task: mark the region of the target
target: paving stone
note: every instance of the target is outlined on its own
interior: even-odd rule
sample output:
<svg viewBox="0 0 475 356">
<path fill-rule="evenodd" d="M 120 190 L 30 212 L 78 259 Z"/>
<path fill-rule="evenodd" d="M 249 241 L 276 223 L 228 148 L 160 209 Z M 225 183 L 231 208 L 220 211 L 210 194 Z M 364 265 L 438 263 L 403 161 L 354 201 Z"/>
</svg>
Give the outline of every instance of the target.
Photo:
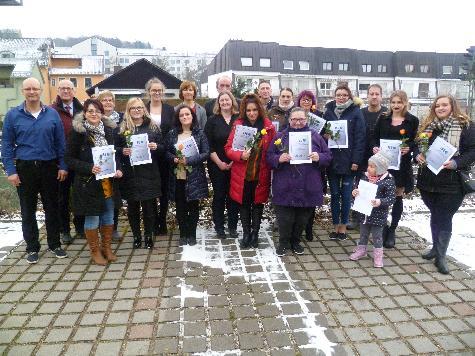
<svg viewBox="0 0 475 356">
<path fill-rule="evenodd" d="M 38 350 L 36 354 L 38 356 L 53 356 L 60 355 L 61 352 L 63 348 L 63 344 L 42 344 Z"/>
<path fill-rule="evenodd" d="M 209 320 L 225 320 L 229 319 L 229 309 L 227 308 L 209 308 L 208 311 L 209 316 Z"/>
<path fill-rule="evenodd" d="M 185 338 L 183 341 L 183 352 L 202 352 L 206 351 L 206 338 L 202 337 L 193 337 L 189 338 Z"/>
<path fill-rule="evenodd" d="M 106 324 L 125 324 L 128 322 L 129 316 L 129 312 L 112 312 L 114 313 L 110 313 L 106 320 Z"/>
<path fill-rule="evenodd" d="M 393 329 L 389 326 L 385 325 L 380 325 L 382 326 L 375 326 L 371 327 L 371 331 L 375 334 L 378 339 L 388 339 L 397 338 L 397 335 Z"/>
<path fill-rule="evenodd" d="M 16 346 L 11 347 L 8 353 L 10 355 L 30 355 L 34 354 L 33 351 L 35 349 L 35 345 L 14 345 Z"/>
<path fill-rule="evenodd" d="M 211 339 L 211 349 L 214 351 L 223 351 L 230 350 L 234 349 L 234 337 L 232 336 L 212 336 Z"/>
<path fill-rule="evenodd" d="M 359 354 L 362 355 L 379 355 L 383 354 L 383 352 L 381 348 L 378 344 L 374 343 L 361 343 L 355 345 L 356 349 L 357 349 Z M 351 354 L 353 353 L 348 353 Z"/>
<path fill-rule="evenodd" d="M 467 333 L 459 333 L 457 334 L 458 336 L 469 348 L 474 349 L 475 347 L 475 332 L 471 331 L 473 332 Z"/>
<path fill-rule="evenodd" d="M 412 338 L 406 339 L 411 345 L 417 353 L 433 353 L 438 351 L 438 349 L 432 342 L 429 338 L 425 337 L 420 337 L 418 338 Z"/>
<path fill-rule="evenodd" d="M 258 314 L 262 317 L 265 317 L 276 316 L 280 315 L 280 312 L 277 306 L 273 305 L 264 305 L 262 306 L 258 306 L 257 309 Z"/>
<path fill-rule="evenodd" d="M 256 312 L 253 307 L 249 306 L 240 306 L 232 308 L 234 313 L 233 313 L 235 318 L 241 318 L 254 317 Z"/>
<path fill-rule="evenodd" d="M 240 349 L 248 350 L 251 349 L 261 348 L 263 345 L 263 336 L 258 334 L 239 334 L 239 339 Z"/>
<path fill-rule="evenodd" d="M 38 343 L 43 335 L 43 334 L 45 330 L 43 329 L 23 329 L 20 333 L 18 338 L 16 339 L 16 343 L 22 343 L 20 344 L 27 343 Z"/>
<path fill-rule="evenodd" d="M 184 336 L 195 336 L 206 335 L 206 323 L 204 322 L 188 322 L 184 324 Z"/>
<path fill-rule="evenodd" d="M 96 354 L 98 355 L 105 356 L 112 356 L 119 355 L 121 348 L 122 344 L 121 340 L 116 342 L 102 342 L 98 343 L 96 350 Z"/>
<path fill-rule="evenodd" d="M 159 313 L 159 322 L 163 322 L 176 321 L 180 320 L 180 311 L 178 310 L 164 310 Z"/>
<path fill-rule="evenodd" d="M 372 337 L 366 329 L 361 327 L 358 327 L 354 328 L 345 328 L 345 331 L 348 336 L 349 339 L 354 342 L 371 341 Z"/>
<path fill-rule="evenodd" d="M 444 333 L 448 331 L 446 329 L 441 322 L 434 320 L 432 321 L 425 321 L 419 322 L 419 325 L 430 335 Z"/>
<path fill-rule="evenodd" d="M 361 322 L 357 316 L 356 314 L 352 313 L 342 313 L 344 314 L 340 314 L 336 315 L 336 317 L 342 326 L 352 326 L 361 324 Z"/>
<path fill-rule="evenodd" d="M 127 328 L 126 326 L 106 326 L 103 331 L 101 338 L 103 340 L 122 340 L 124 339 L 126 334 Z"/>
<path fill-rule="evenodd" d="M 179 352 L 178 351 L 178 338 L 160 338 L 155 341 L 154 354 L 162 355 L 166 355 Z"/>
<path fill-rule="evenodd" d="M 464 316 L 475 315 L 475 308 L 466 303 L 456 303 L 449 306 L 459 315 Z"/>
<path fill-rule="evenodd" d="M 148 340 L 141 340 L 139 341 L 128 341 L 126 345 L 124 354 L 127 355 L 146 355 L 148 354 L 150 341 Z"/>
<path fill-rule="evenodd" d="M 402 323 L 398 323 L 394 324 L 399 334 L 400 334 L 404 337 L 412 336 L 416 336 L 423 335 L 423 332 L 415 323 L 411 322 L 400 322 Z"/>
<path fill-rule="evenodd" d="M 98 327 L 80 327 L 82 328 L 78 328 L 74 336 L 73 335 L 73 340 L 77 341 L 90 340 L 95 340 L 97 339 L 100 328 Z"/>
<path fill-rule="evenodd" d="M 387 351 L 390 355 L 412 355 L 413 353 L 402 340 L 392 340 L 390 341 L 383 341 L 382 344 L 383 346 Z"/>
<path fill-rule="evenodd" d="M 284 330 L 287 328 L 286 327 L 282 319 L 278 318 L 265 318 L 261 320 L 265 331 L 267 332 L 272 331 Z"/>
<path fill-rule="evenodd" d="M 77 344 L 70 344 L 66 351 L 65 355 L 72 356 L 76 356 L 81 354 L 86 355 L 84 354 L 89 354 L 92 348 L 93 344 L 91 343 L 79 343 Z"/>
<path fill-rule="evenodd" d="M 14 328 L 19 328 L 23 326 L 27 320 L 29 316 L 19 315 L 13 315 L 7 317 L 3 320 L 3 324 L 1 324 L 1 329 Z M 30 326 L 33 327 L 35 326 Z"/>
<path fill-rule="evenodd" d="M 388 319 L 392 322 L 395 323 L 399 322 L 406 321 L 410 320 L 410 317 L 401 309 L 394 309 L 392 310 L 384 310 L 383 312 Z"/>
<path fill-rule="evenodd" d="M 81 320 L 80 323 L 82 325 L 100 325 L 102 322 L 105 316 L 105 313 L 96 313 L 94 314 L 85 314 Z"/>
<path fill-rule="evenodd" d="M 291 346 L 292 344 L 288 334 L 284 332 L 268 332 L 265 334 L 269 347 L 280 347 Z"/>
<path fill-rule="evenodd" d="M 51 322 L 54 316 L 55 315 L 42 315 L 40 316 L 32 316 L 30 320 L 27 325 L 28 327 L 33 328 L 44 328 L 48 326 Z"/>
<path fill-rule="evenodd" d="M 434 340 L 439 347 L 446 351 L 459 350 L 464 349 L 465 347 L 455 336 L 451 335 L 443 335 L 441 336 L 436 336 L 435 335 Z"/>
<path fill-rule="evenodd" d="M 67 314 L 63 315 L 59 315 L 55 321 L 53 325 L 57 327 L 68 326 L 74 326 L 76 323 L 80 315 L 81 314 Z"/>
<path fill-rule="evenodd" d="M 140 324 L 138 325 L 133 325 L 130 327 L 129 338 L 130 339 L 147 339 L 152 337 L 153 333 L 153 324 Z"/>
<path fill-rule="evenodd" d="M 50 330 L 45 340 L 47 342 L 63 342 L 67 341 L 69 337 L 73 330 L 72 328 L 65 327 L 63 328 L 54 328 Z"/>
<path fill-rule="evenodd" d="M 441 321 L 450 331 L 455 333 L 470 330 L 470 327 L 460 319 L 449 319 L 445 320 L 441 320 Z"/>
</svg>

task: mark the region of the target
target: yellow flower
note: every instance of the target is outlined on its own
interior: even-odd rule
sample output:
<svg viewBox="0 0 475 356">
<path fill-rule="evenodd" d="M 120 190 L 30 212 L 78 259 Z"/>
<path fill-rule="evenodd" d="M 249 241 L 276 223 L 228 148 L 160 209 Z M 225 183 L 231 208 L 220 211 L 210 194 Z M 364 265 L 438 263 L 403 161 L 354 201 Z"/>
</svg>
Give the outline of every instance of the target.
<svg viewBox="0 0 475 356">
<path fill-rule="evenodd" d="M 422 139 L 424 138 L 428 138 L 428 135 L 425 133 L 421 133 L 419 137 Z"/>
<path fill-rule="evenodd" d="M 129 130 L 125 130 L 127 131 L 124 131 L 124 135 L 126 136 L 130 135 L 130 131 Z"/>
<path fill-rule="evenodd" d="M 354 97 L 353 99 L 353 103 L 358 106 L 364 105 L 362 104 L 364 103 L 362 99 L 358 97 Z"/>
<path fill-rule="evenodd" d="M 266 129 L 264 128 L 260 131 L 261 133 L 261 135 L 266 135 L 267 133 Z"/>
<path fill-rule="evenodd" d="M 273 143 L 278 146 L 279 145 L 281 144 L 281 139 L 280 138 L 278 139 Z"/>
</svg>

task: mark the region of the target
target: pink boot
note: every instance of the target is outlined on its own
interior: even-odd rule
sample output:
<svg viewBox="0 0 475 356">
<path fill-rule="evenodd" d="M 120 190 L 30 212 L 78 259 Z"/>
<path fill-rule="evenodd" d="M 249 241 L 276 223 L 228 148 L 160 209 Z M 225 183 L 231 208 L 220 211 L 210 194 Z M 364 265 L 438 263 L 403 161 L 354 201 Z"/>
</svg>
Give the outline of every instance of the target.
<svg viewBox="0 0 475 356">
<path fill-rule="evenodd" d="M 350 260 L 356 261 L 363 257 L 366 257 L 367 255 L 367 246 L 365 245 L 357 245 L 354 250 L 352 254 L 349 256 Z"/>
<path fill-rule="evenodd" d="M 382 268 L 383 266 L 383 248 L 373 248 L 373 257 L 374 267 L 378 268 Z"/>
</svg>

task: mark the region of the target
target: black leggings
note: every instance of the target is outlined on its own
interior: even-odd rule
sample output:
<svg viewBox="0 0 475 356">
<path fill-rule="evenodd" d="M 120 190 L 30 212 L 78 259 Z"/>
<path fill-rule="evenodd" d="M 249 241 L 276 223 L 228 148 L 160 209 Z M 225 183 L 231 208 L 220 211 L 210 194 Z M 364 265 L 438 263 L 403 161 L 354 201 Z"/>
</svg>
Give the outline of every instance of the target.
<svg viewBox="0 0 475 356">
<path fill-rule="evenodd" d="M 187 232 L 187 237 L 196 236 L 197 225 L 199 218 L 199 200 L 193 200 L 187 201 L 186 196 L 186 181 L 178 179 L 176 181 L 175 193 L 176 213 L 176 217 L 181 231 L 183 230 Z"/>
<path fill-rule="evenodd" d="M 127 213 L 130 226 L 134 237 L 138 237 L 141 236 L 140 221 L 140 207 L 142 207 L 142 211 L 144 226 L 144 235 L 147 237 L 153 237 L 154 222 L 155 218 L 154 211 L 154 206 L 156 203 L 156 199 L 149 199 L 140 201 L 130 200 L 127 201 Z"/>
</svg>

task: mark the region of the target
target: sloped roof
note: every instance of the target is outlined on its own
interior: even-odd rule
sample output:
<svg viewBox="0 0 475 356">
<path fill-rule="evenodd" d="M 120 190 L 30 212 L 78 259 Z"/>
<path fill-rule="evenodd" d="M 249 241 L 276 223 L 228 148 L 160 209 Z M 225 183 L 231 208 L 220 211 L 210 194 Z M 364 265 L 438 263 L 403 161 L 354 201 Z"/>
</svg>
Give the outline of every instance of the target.
<svg viewBox="0 0 475 356">
<path fill-rule="evenodd" d="M 164 84 L 167 89 L 179 89 L 182 81 L 155 65 L 146 59 L 142 58 L 117 72 L 88 89 L 85 91 L 91 96 L 95 91 L 96 87 L 101 90 L 108 89 L 110 90 L 115 89 L 131 89 L 144 90 L 145 85 L 148 80 L 153 77 L 159 78 Z"/>
</svg>

